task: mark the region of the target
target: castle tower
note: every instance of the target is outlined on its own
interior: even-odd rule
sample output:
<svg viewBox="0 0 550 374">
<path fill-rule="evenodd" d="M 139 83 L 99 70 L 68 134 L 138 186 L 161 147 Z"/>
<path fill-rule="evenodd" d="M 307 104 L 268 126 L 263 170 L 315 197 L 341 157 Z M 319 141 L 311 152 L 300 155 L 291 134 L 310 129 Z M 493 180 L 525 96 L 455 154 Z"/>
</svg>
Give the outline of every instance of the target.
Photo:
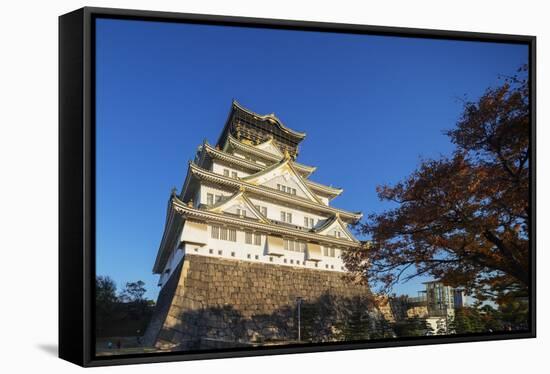
<svg viewBox="0 0 550 374">
<path fill-rule="evenodd" d="M 358 250 L 362 245 L 348 229 L 348 225 L 357 222 L 363 215 L 330 206 L 331 201 L 344 191 L 308 179 L 316 168 L 297 162 L 299 146 L 306 134 L 288 128 L 273 114 L 259 116 L 234 101 L 224 127 L 215 147 L 206 142 L 199 146 L 194 161 L 189 163 L 187 175 L 180 194 L 172 193 L 169 199 L 165 227 L 153 271 L 158 274 L 160 291 L 156 312 L 146 334 L 146 343 L 166 348 L 197 348 L 217 346 L 225 343 L 231 346 L 271 340 L 296 340 L 296 302 L 314 303 L 326 296 L 366 301 L 371 296 L 367 286 L 346 284 L 343 275 L 347 272 L 340 255 L 343 251 Z"/>
</svg>

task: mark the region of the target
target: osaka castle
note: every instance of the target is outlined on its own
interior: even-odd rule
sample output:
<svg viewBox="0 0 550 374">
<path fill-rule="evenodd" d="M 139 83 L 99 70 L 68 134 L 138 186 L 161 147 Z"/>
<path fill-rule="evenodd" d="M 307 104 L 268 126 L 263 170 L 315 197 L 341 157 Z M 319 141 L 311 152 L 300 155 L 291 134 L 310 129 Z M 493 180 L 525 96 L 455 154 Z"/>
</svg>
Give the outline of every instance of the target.
<svg viewBox="0 0 550 374">
<path fill-rule="evenodd" d="M 296 297 L 313 301 L 328 293 L 342 297 L 370 296 L 368 287 L 347 285 L 341 279 L 346 269 L 341 257 L 342 251 L 357 250 L 362 246 L 347 227 L 362 218 L 362 213 L 348 211 L 332 206 L 330 202 L 344 191 L 309 179 L 317 167 L 298 162 L 299 146 L 307 134 L 286 127 L 274 114 L 262 115 L 253 112 L 233 101 L 226 122 L 216 143 L 212 144 L 206 141 L 199 145 L 193 160 L 189 162 L 187 174 L 180 193 L 173 191 L 169 198 L 164 231 L 153 270 L 159 277 L 158 285 L 161 289 L 157 303 L 157 310 L 146 335 L 150 345 L 165 347 L 182 346 L 195 348 L 204 346 L 204 336 L 223 341 L 243 342 L 258 339 L 295 339 L 295 322 L 288 311 L 294 308 Z M 217 322 L 212 320 L 219 309 L 230 306 L 245 323 L 226 326 L 227 318 Z M 270 318 L 260 324 L 258 316 L 276 315 L 278 319 L 286 313 L 288 317 L 274 328 Z"/>
<path fill-rule="evenodd" d="M 340 256 L 342 251 L 359 247 L 360 243 L 348 229 L 348 225 L 356 222 L 362 217 L 361 213 L 347 211 L 331 206 L 331 201 L 344 191 L 309 179 L 317 167 L 298 163 L 299 146 L 307 134 L 287 128 L 274 114 L 259 115 L 233 101 L 228 118 L 214 146 L 205 141 L 200 145 L 193 161 L 189 163 L 186 179 L 179 195 L 172 194 L 169 200 L 165 230 L 154 267 L 154 272 L 160 275 L 159 286 L 164 286 L 179 262 L 184 261 L 185 254 L 193 254 L 274 265 L 309 268 L 321 271 L 346 271 Z"/>
</svg>

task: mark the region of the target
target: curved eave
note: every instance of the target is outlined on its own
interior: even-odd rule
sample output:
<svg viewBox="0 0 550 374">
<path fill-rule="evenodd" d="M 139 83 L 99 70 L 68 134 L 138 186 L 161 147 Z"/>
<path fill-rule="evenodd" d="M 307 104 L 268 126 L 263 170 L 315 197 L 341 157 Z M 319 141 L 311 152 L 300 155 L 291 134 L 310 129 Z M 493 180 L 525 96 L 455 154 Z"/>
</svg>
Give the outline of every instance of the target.
<svg viewBox="0 0 550 374">
<path fill-rule="evenodd" d="M 261 115 L 250 110 L 244 107 L 235 100 L 233 100 L 232 107 L 240 110 L 249 114 L 253 116 L 257 119 L 261 121 L 266 121 L 271 124 L 275 124 L 280 130 L 285 132 L 301 140 L 306 136 L 306 133 L 293 130 L 285 126 L 280 119 L 273 114 Z"/>
<path fill-rule="evenodd" d="M 165 223 L 163 235 L 159 247 L 153 268 L 153 273 L 160 274 L 163 270 L 167 260 L 170 254 L 170 250 L 175 247 L 180 227 L 182 223 L 181 216 L 177 214 L 173 207 L 173 202 L 176 200 L 181 201 L 172 195 L 168 202 L 166 221 Z"/>
<path fill-rule="evenodd" d="M 262 159 L 267 161 L 276 163 L 282 160 L 284 157 L 278 157 L 270 153 L 265 151 L 243 143 L 228 134 L 227 138 L 227 142 L 224 146 L 224 150 L 226 150 L 228 145 L 240 150 L 246 153 L 252 154 Z M 294 167 L 308 178 L 316 169 L 316 167 L 293 162 Z M 226 153 L 221 151 L 216 150 L 217 152 Z"/>
<path fill-rule="evenodd" d="M 229 217 L 225 215 L 202 210 L 187 206 L 184 202 L 174 197 L 172 203 L 173 209 L 187 218 L 201 219 L 207 221 L 223 223 L 229 225 L 236 226 L 264 231 L 270 233 L 291 236 L 316 242 L 320 242 L 345 248 L 359 248 L 361 243 L 348 240 L 340 239 L 324 235 L 320 235 L 313 232 L 300 230 L 286 227 L 279 226 L 267 223 L 257 222 L 235 217 Z"/>
<path fill-rule="evenodd" d="M 331 214 L 340 214 L 340 217 L 344 218 L 352 222 L 356 222 L 362 218 L 362 213 L 355 213 L 346 211 L 322 204 L 320 204 L 301 198 L 283 193 L 276 190 L 254 185 L 243 181 L 239 179 L 231 178 L 202 169 L 194 164 L 190 162 L 188 177 L 185 181 L 189 181 L 190 175 L 217 183 L 232 187 L 238 189 L 242 187 L 247 189 L 255 194 L 268 197 L 307 208 Z M 180 196 L 184 196 L 183 191 Z"/>
<path fill-rule="evenodd" d="M 305 182 L 312 190 L 328 196 L 329 196 L 330 200 L 340 195 L 343 191 L 343 189 L 331 187 L 309 180 L 305 180 Z"/>
</svg>

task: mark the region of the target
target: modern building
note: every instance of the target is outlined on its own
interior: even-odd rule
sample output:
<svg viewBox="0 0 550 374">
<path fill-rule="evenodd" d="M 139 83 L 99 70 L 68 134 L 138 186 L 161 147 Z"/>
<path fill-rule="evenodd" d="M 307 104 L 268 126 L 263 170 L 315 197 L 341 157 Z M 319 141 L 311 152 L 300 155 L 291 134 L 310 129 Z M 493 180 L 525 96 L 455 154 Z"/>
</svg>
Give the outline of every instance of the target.
<svg viewBox="0 0 550 374">
<path fill-rule="evenodd" d="M 205 141 L 200 145 L 193 161 L 189 163 L 187 175 L 180 195 L 173 193 L 169 198 L 165 229 L 154 267 L 154 272 L 159 274 L 159 286 L 163 287 L 179 263 L 189 254 L 338 272 L 346 271 L 340 256 L 342 251 L 361 247 L 360 243 L 348 229 L 349 224 L 357 222 L 361 217 L 361 213 L 347 211 L 331 206 L 331 200 L 340 195 L 344 190 L 309 180 L 316 167 L 302 164 L 297 161 L 300 143 L 307 134 L 287 128 L 274 114 L 260 115 L 252 112 L 233 101 L 229 117 L 215 146 Z"/>
<path fill-rule="evenodd" d="M 373 322 L 381 317 L 368 286 L 364 284 L 350 284 L 345 279 L 346 270 L 342 257 L 344 251 L 361 250 L 364 244 L 357 240 L 349 229 L 349 225 L 355 223 L 362 217 L 362 213 L 343 210 L 332 205 L 332 200 L 343 193 L 343 189 L 313 181 L 310 177 L 317 167 L 298 162 L 299 147 L 307 134 L 287 128 L 274 114 L 262 115 L 252 112 L 234 101 L 218 140 L 212 145 L 205 141 L 199 145 L 194 159 L 189 163 L 186 177 L 180 193 L 173 191 L 169 198 L 164 231 L 153 270 L 158 275 L 160 291 L 156 311 L 144 338 L 147 344 L 163 348 L 198 349 L 216 344 L 255 344 L 259 341 L 291 341 L 301 338 L 300 327 L 316 333 L 312 339 L 326 341 L 335 340 L 335 326 L 305 326 L 296 320 L 296 300 L 301 300 L 311 308 L 333 314 L 322 320 L 334 325 L 352 308 L 357 308 L 358 313 L 368 313 Z M 330 307 L 316 309 L 320 304 L 334 301 Z"/>
<path fill-rule="evenodd" d="M 464 302 L 465 298 L 464 293 L 462 290 L 447 286 L 437 280 L 423 283 L 426 287 L 424 292 L 426 296 L 427 307 L 429 315 L 434 316 L 449 316 L 454 315 L 455 310 L 464 306 Z"/>
</svg>

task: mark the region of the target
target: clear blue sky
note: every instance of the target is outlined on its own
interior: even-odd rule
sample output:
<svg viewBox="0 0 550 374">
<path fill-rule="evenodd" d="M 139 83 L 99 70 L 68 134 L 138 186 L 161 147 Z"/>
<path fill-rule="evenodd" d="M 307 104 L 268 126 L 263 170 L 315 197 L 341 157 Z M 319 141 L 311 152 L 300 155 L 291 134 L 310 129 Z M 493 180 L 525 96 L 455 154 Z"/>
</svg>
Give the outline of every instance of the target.
<svg viewBox="0 0 550 374">
<path fill-rule="evenodd" d="M 499 84 L 498 74 L 511 74 L 529 58 L 527 46 L 490 43 L 466 42 L 213 26 L 117 20 L 97 20 L 97 275 L 110 275 L 121 288 L 126 282 L 140 279 L 146 282 L 147 296 L 156 300 L 158 290 L 152 268 L 163 231 L 168 196 L 172 187 L 182 188 L 188 160 L 193 158 L 197 147 L 206 137 L 213 144 L 218 138 L 233 98 L 257 113 L 276 113 L 287 126 L 308 134 L 301 147 L 300 162 L 319 167 L 311 179 L 344 188 L 344 193 L 333 201 L 334 206 L 367 214 L 388 209 L 388 204 L 378 200 L 375 189 L 378 184 L 397 182 L 415 169 L 420 159 L 449 154 L 453 148 L 442 130 L 453 128 L 462 110 L 461 97 L 476 99 L 487 87 Z M 421 286 L 418 280 L 397 287 L 396 292 L 415 295 Z"/>
</svg>

